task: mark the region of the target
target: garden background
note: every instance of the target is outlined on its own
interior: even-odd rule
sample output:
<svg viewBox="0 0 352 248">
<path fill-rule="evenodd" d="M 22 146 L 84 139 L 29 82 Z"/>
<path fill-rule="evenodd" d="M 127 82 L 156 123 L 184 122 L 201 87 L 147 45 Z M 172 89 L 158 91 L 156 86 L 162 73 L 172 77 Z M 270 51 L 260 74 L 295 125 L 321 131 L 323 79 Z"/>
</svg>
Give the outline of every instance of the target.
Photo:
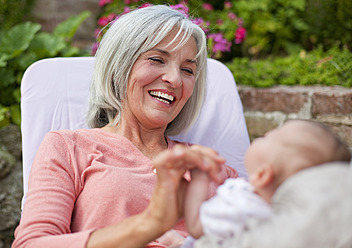
<svg viewBox="0 0 352 248">
<path fill-rule="evenodd" d="M 251 140 L 289 119 L 301 118 L 318 120 L 332 127 L 340 137 L 352 146 L 352 2 L 348 0 L 239 0 L 223 1 L 213 0 L 203 1 L 195 0 L 181 1 L 97 0 L 0 0 L 0 247 L 10 247 L 13 239 L 13 232 L 20 218 L 20 202 L 22 195 L 21 141 L 20 128 L 20 82 L 25 69 L 34 62 L 44 58 L 62 56 L 91 56 L 105 31 L 102 28 L 121 14 L 137 7 L 142 7 L 152 4 L 167 3 L 185 14 L 193 17 L 195 22 L 207 33 L 209 56 L 218 59 L 227 65 L 234 75 L 244 108 L 247 125 Z"/>
</svg>

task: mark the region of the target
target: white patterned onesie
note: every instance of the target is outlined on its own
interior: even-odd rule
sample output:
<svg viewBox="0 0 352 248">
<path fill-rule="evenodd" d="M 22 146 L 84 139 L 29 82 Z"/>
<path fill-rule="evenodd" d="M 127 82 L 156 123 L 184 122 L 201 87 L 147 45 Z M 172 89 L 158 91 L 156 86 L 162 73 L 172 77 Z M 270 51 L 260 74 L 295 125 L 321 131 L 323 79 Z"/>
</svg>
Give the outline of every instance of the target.
<svg viewBox="0 0 352 248">
<path fill-rule="evenodd" d="M 242 178 L 231 178 L 226 180 L 223 185 L 219 186 L 214 197 L 203 203 L 200 209 L 200 220 L 203 228 L 204 234 L 212 237 L 220 243 L 224 240 L 233 237 L 238 233 L 245 229 L 248 219 L 254 218 L 257 219 L 266 219 L 270 217 L 271 213 L 271 206 L 258 195 L 254 193 L 253 188 L 247 181 Z M 194 239 L 188 236 L 183 246 L 184 248 L 192 246 Z"/>
</svg>

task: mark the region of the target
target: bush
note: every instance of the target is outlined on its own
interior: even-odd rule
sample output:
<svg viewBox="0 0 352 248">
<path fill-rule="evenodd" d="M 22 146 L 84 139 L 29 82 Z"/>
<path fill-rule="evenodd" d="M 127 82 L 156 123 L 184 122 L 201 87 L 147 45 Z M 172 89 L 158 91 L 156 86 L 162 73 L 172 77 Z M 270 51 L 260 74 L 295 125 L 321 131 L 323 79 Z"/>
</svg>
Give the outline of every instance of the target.
<svg viewBox="0 0 352 248">
<path fill-rule="evenodd" d="M 306 52 L 302 50 L 299 54 L 285 57 L 276 57 L 263 60 L 251 61 L 247 58 L 236 58 L 231 62 L 227 63 L 227 65 L 234 75 L 237 84 L 258 87 L 268 87 L 276 85 L 326 85 L 324 86 L 338 85 L 348 87 L 352 87 L 352 66 L 351 53 L 347 48 L 341 49 L 336 46 L 330 49 L 326 52 L 320 47 L 310 52 Z"/>
<path fill-rule="evenodd" d="M 24 72 L 28 66 L 38 60 L 50 57 L 62 56 L 66 57 L 88 55 L 83 53 L 79 49 L 72 46 L 71 41 L 76 31 L 80 25 L 90 14 L 87 10 L 78 16 L 74 16 L 59 24 L 52 33 L 40 32 L 41 25 L 35 23 L 27 22 L 19 24 L 7 30 L 0 30 L 0 127 L 6 126 L 10 123 L 14 123 L 20 126 L 20 83 Z"/>
<path fill-rule="evenodd" d="M 25 21 L 30 17 L 31 11 L 34 5 L 35 1 L 36 0 L 25 0 L 27 1 L 19 0 L 0 0 L 0 19 L 1 27 L 4 29 L 8 29 L 14 26 L 15 25 Z"/>
<path fill-rule="evenodd" d="M 299 51 L 303 47 L 298 42 L 297 34 L 298 34 L 309 29 L 309 26 L 302 17 L 306 6 L 306 0 L 293 0 L 289 1 L 275 0 L 235 0 L 234 5 L 235 11 L 240 14 L 243 19 L 248 32 L 248 36 L 244 44 L 243 51 L 243 56 L 250 57 L 258 57 L 265 56 L 269 54 L 273 54 L 277 55 L 282 53 L 287 54 Z"/>
<path fill-rule="evenodd" d="M 233 11 L 242 17 L 244 21 L 244 26 L 247 30 L 247 38 L 244 43 L 242 49 L 242 56 L 258 58 L 270 55 L 285 55 L 297 53 L 302 49 L 309 50 L 315 49 L 320 45 L 326 50 L 331 48 L 337 44 L 341 47 L 344 46 L 351 50 L 352 38 L 352 1 L 348 0 L 293 0 L 289 1 L 277 0 L 237 0 L 232 2 L 234 9 Z"/>
<path fill-rule="evenodd" d="M 309 29 L 301 35 L 301 39 L 302 43 L 306 49 L 312 49 L 320 45 L 322 45 L 326 50 L 337 44 L 341 46 L 344 46 L 351 50 L 352 40 L 352 1 L 348 0 L 307 0 L 307 5 L 303 17 L 308 24 L 309 22 Z"/>
<path fill-rule="evenodd" d="M 188 16 L 189 14 L 193 18 L 193 22 L 200 26 L 206 33 L 208 40 L 208 52 L 210 57 L 224 60 L 229 55 L 242 43 L 246 36 L 246 31 L 243 25 L 243 20 L 235 14 L 233 5 L 228 1 L 222 1 L 202 2 L 198 0 L 190 0 L 184 5 L 184 1 L 172 0 L 152 0 L 141 4 L 142 1 L 130 0 L 120 1 L 122 0 L 100 0 L 99 4 L 102 8 L 102 12 L 97 22 L 98 30 L 96 31 L 97 35 L 97 41 L 99 42 L 101 38 L 108 28 L 110 23 L 116 19 L 121 15 L 130 11 L 136 8 L 142 8 L 150 5 L 165 4 L 169 4 L 173 8 L 178 10 Z"/>
</svg>

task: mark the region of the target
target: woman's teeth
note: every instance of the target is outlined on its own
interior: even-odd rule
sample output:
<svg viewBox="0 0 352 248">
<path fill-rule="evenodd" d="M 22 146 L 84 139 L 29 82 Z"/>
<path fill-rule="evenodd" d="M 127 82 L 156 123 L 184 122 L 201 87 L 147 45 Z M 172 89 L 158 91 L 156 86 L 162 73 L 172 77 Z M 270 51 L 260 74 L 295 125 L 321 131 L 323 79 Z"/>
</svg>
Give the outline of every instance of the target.
<svg viewBox="0 0 352 248">
<path fill-rule="evenodd" d="M 174 97 L 168 94 L 158 91 L 151 91 L 148 93 L 156 99 L 162 102 L 167 104 L 171 104 L 174 100 Z"/>
</svg>

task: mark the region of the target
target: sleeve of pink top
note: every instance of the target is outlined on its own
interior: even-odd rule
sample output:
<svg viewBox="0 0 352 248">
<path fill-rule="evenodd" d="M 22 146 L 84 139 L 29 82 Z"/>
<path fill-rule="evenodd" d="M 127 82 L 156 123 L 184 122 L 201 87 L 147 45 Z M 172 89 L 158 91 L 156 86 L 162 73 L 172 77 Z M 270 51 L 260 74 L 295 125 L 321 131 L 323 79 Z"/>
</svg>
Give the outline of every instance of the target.
<svg viewBox="0 0 352 248">
<path fill-rule="evenodd" d="M 22 214 L 20 223 L 15 232 L 15 239 L 12 245 L 13 248 L 22 247 L 34 247 L 39 248 L 44 247 L 61 248 L 76 247 L 74 248 L 85 247 L 90 235 L 94 230 L 88 230 L 71 234 L 70 226 L 72 213 L 77 193 L 80 176 L 76 168 L 71 167 L 70 147 L 60 135 L 55 133 L 48 133 L 44 139 L 39 149 L 33 164 L 29 181 L 29 190 L 27 199 Z"/>
</svg>

